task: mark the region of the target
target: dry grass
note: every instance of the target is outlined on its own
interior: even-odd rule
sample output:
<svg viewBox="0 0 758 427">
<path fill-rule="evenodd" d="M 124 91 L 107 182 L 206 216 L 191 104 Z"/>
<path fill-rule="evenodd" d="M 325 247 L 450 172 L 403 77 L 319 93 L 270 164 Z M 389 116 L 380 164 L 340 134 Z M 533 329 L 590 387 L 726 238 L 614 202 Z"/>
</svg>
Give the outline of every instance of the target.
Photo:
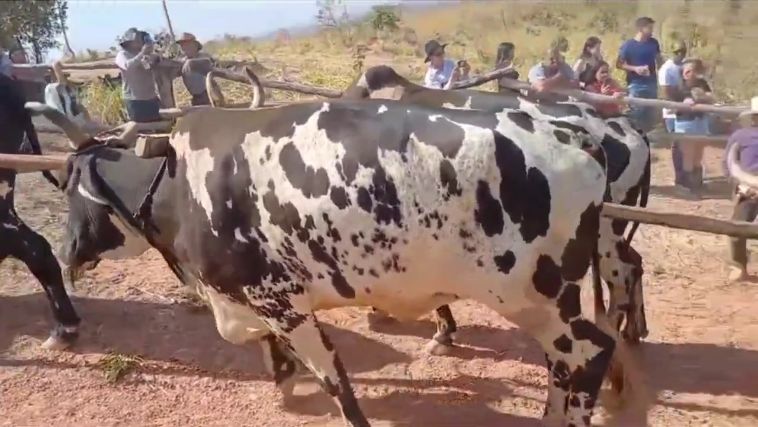
<svg viewBox="0 0 758 427">
<path fill-rule="evenodd" d="M 126 376 L 129 373 L 137 369 L 144 361 L 142 357 L 138 356 L 134 356 L 115 353 L 109 353 L 100 360 L 99 365 L 102 370 L 107 381 L 112 384 L 116 383 Z"/>
<path fill-rule="evenodd" d="M 754 66 L 753 43 L 758 40 L 758 28 L 753 24 L 758 16 L 758 2 L 746 1 L 671 0 L 663 2 L 650 0 L 628 1 L 585 0 L 553 2 L 535 1 L 468 2 L 439 8 L 403 12 L 400 29 L 379 34 L 363 22 L 340 30 L 324 31 L 308 37 L 253 42 L 250 38 L 229 36 L 206 43 L 207 50 L 219 58 L 244 60 L 257 59 L 271 71 L 263 77 L 292 80 L 342 90 L 356 77 L 359 68 L 387 63 L 412 80 L 419 81 L 423 75 L 422 48 L 427 39 L 438 38 L 447 43 L 449 57 L 468 59 L 474 73 L 489 71 L 493 66 L 497 45 L 505 40 L 516 44 L 516 67 L 524 77 L 530 66 L 539 61 L 551 42 L 558 36 L 566 36 L 570 46 L 567 57 L 571 63 L 578 55 L 585 39 L 593 34 L 602 38 L 606 59 L 613 61 L 621 43 L 633 34 L 633 20 L 640 15 L 652 16 L 659 23 L 657 36 L 667 54 L 673 39 L 682 38 L 690 44 L 692 56 L 701 57 L 710 67 L 710 77 L 719 100 L 728 103 L 741 102 L 755 95 L 758 84 L 758 69 Z M 249 99 L 248 89 L 238 85 L 224 85 L 231 101 L 238 102 Z M 283 100 L 299 99 L 298 94 L 271 92 L 269 98 Z M 189 96 L 179 87 L 177 94 L 180 101 L 186 102 Z M 357 52 L 365 46 L 365 59 Z M 622 74 L 616 69 L 616 77 L 622 81 Z M 491 83 L 485 89 L 495 88 Z"/>
</svg>

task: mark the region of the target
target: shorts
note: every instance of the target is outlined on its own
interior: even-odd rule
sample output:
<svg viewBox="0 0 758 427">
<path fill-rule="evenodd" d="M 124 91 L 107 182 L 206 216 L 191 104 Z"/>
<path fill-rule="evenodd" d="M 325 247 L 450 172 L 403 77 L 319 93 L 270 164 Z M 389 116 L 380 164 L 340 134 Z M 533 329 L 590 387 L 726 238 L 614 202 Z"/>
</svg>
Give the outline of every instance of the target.
<svg viewBox="0 0 758 427">
<path fill-rule="evenodd" d="M 699 117 L 689 120 L 682 120 L 676 119 L 674 127 L 675 133 L 693 135 L 709 135 L 709 121 L 707 117 L 703 116 L 704 117 Z"/>
</svg>

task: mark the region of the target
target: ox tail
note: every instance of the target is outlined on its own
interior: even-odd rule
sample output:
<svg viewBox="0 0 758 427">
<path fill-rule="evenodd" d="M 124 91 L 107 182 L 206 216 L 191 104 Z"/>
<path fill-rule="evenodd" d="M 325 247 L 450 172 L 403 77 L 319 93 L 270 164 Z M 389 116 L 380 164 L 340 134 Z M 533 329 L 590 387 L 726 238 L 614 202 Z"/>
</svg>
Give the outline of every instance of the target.
<svg viewBox="0 0 758 427">
<path fill-rule="evenodd" d="M 643 174 L 640 181 L 640 197 L 638 206 L 643 208 L 647 207 L 651 185 L 651 173 L 652 153 L 648 137 L 643 132 L 642 135 L 648 149 L 648 156 Z M 633 238 L 640 224 L 638 221 L 633 222 L 629 233 L 626 238 L 627 245 L 630 245 Z"/>
</svg>

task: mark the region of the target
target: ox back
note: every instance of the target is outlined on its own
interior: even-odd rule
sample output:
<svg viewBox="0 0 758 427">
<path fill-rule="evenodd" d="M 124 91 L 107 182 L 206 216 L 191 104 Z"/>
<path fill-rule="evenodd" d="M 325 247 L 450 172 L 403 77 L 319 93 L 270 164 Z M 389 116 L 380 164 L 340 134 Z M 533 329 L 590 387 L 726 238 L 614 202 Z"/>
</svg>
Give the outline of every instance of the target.
<svg viewBox="0 0 758 427">
<path fill-rule="evenodd" d="M 290 376 L 292 369 L 278 369 L 282 360 L 299 360 L 310 370 L 339 405 L 349 426 L 369 425 L 358 406 L 339 356 L 316 320 L 315 310 L 339 306 L 374 305 L 402 318 L 414 318 L 440 305 L 466 297 L 482 302 L 526 329 L 540 342 L 546 353 L 550 377 L 546 417 L 577 425 L 588 425 L 598 391 L 615 345 L 614 339 L 582 317 L 578 285 L 596 252 L 600 209 L 605 189 L 604 167 L 588 153 L 553 138 L 536 143 L 515 128 L 502 127 L 495 113 L 433 109 L 392 102 L 360 102 L 308 103 L 253 111 L 210 109 L 194 110 L 179 120 L 171 141 L 175 154 L 168 157 L 165 176 L 159 181 L 149 219 L 152 228 L 144 228 L 132 218 L 158 169 L 161 161 L 139 159 L 129 152 L 106 147 L 91 149 L 72 158 L 66 183 L 71 206 L 68 228 L 125 233 L 145 238 L 160 251 L 181 280 L 196 287 L 211 305 L 219 331 L 226 340 L 239 343 L 266 336 L 265 343 L 277 343 L 268 351 L 278 385 Z M 124 248 L 126 239 L 108 247 L 104 237 L 74 247 L 66 260 L 82 264 Z"/>
<path fill-rule="evenodd" d="M 51 307 L 56 324 L 49 339 L 43 344 L 49 348 L 59 348 L 67 346 L 76 338 L 79 319 L 64 288 L 60 267 L 48 242 L 40 235 L 28 227 L 17 215 L 14 205 L 14 193 L 16 181 L 16 174 L 15 170 L 0 169 L 0 243 L 0 261 L 10 256 L 22 261 L 42 285 Z M 40 153 L 39 143 L 29 113 L 24 109 L 25 98 L 21 88 L 16 81 L 0 74 L 0 153 L 19 153 L 25 134 L 35 155 Z M 44 177 L 56 184 L 54 177 L 46 172 Z"/>
<path fill-rule="evenodd" d="M 390 98 L 423 106 L 479 110 L 497 113 L 511 111 L 507 118 L 526 129 L 535 130 L 531 124 L 531 117 L 547 120 L 559 127 L 553 135 L 564 143 L 569 141 L 568 131 L 586 134 L 603 147 L 607 161 L 608 191 L 605 200 L 632 206 L 646 206 L 650 187 L 650 147 L 645 135 L 632 127 L 631 122 L 624 116 L 602 118 L 589 104 L 528 99 L 509 92 L 498 94 L 473 90 L 434 90 L 411 83 L 388 66 L 376 66 L 369 69 L 344 92 L 345 99 Z M 608 313 L 611 323 L 620 330 L 625 320 L 624 335 L 630 342 L 636 342 L 648 334 L 642 296 L 642 257 L 631 246 L 631 240 L 638 225 L 634 223 L 626 236 L 628 221 L 605 219 L 601 219 L 600 261 L 599 272 L 608 287 L 610 296 Z M 440 307 L 437 311 L 438 329 L 429 348 L 433 353 L 448 353 L 456 328 L 455 322 L 448 307 Z"/>
</svg>

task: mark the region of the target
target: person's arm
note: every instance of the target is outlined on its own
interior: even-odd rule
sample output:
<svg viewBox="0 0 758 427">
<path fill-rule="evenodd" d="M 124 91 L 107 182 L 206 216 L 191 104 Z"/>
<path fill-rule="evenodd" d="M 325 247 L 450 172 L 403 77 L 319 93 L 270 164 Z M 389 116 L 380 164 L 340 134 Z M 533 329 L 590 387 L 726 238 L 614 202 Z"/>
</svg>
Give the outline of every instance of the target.
<svg viewBox="0 0 758 427">
<path fill-rule="evenodd" d="M 663 65 L 664 61 L 660 47 L 660 45 L 658 41 L 654 39 L 656 44 L 656 50 L 657 50 L 655 59 L 656 69 L 661 69 L 659 68 Z"/>
<path fill-rule="evenodd" d="M 638 66 L 631 65 L 627 63 L 628 52 L 628 43 L 623 43 L 619 51 L 619 54 L 616 61 L 616 67 L 621 70 L 638 74 L 642 74 L 648 67 L 644 65 Z"/>
<path fill-rule="evenodd" d="M 142 51 L 132 58 L 127 59 L 125 55 L 121 53 L 118 54 L 115 60 L 116 65 L 122 70 L 134 69 L 136 67 L 144 67 L 142 60 L 145 55 Z"/>
<path fill-rule="evenodd" d="M 428 88 L 430 88 L 439 89 L 438 85 L 433 80 L 433 74 L 429 68 L 428 68 L 425 75 L 424 80 L 424 86 Z"/>
<path fill-rule="evenodd" d="M 585 67 L 586 62 L 583 58 L 579 58 L 575 63 L 573 67 L 572 68 L 573 71 L 575 76 L 579 76 L 583 71 L 584 65 Z"/>
</svg>

